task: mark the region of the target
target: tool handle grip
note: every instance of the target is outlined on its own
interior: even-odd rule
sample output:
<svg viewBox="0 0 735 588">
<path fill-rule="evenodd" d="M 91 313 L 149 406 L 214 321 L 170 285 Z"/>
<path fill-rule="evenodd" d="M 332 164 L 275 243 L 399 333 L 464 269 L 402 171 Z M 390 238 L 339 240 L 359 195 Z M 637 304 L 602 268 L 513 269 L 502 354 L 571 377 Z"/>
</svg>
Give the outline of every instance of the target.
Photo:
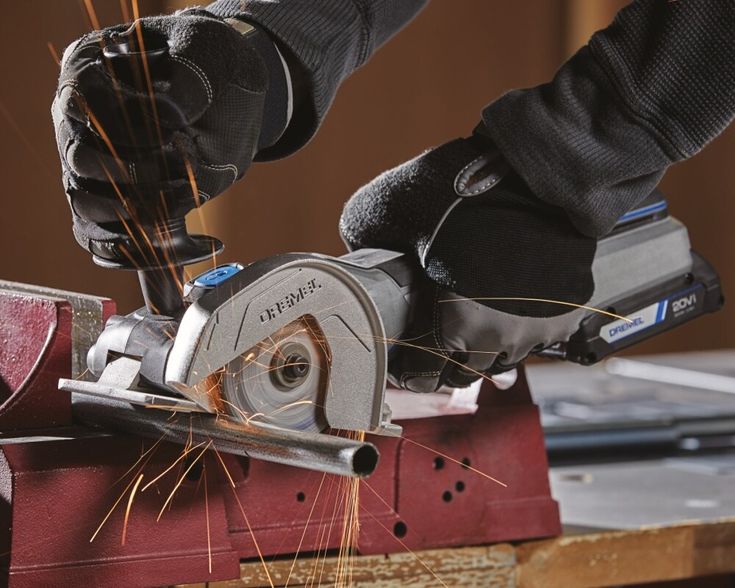
<svg viewBox="0 0 735 588">
<path fill-rule="evenodd" d="M 347 254 L 339 258 L 351 274 L 355 276 L 367 290 L 376 307 L 383 322 L 386 339 L 398 338 L 404 333 L 411 318 L 412 303 L 418 289 L 430 285 L 418 261 L 413 255 L 381 249 L 360 249 Z"/>
<path fill-rule="evenodd" d="M 137 272 L 142 294 L 146 307 L 151 314 L 176 317 L 183 311 L 184 307 L 182 296 L 183 272 L 183 266 L 174 265 L 167 267 L 141 270 Z"/>
</svg>

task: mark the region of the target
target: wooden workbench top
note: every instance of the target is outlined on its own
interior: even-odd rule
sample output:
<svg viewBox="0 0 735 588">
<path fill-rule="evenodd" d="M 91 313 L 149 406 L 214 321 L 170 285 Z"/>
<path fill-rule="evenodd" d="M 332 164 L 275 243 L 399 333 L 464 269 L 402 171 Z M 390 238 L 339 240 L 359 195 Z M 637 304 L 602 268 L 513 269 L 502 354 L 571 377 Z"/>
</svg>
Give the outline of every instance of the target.
<svg viewBox="0 0 735 588">
<path fill-rule="evenodd" d="M 647 582 L 688 579 L 720 574 L 735 573 L 735 517 L 707 523 L 692 522 L 663 527 L 630 530 L 569 534 L 553 539 L 487 546 L 432 550 L 388 555 L 354 557 L 350 585 L 358 587 L 384 587 L 397 586 L 418 588 L 430 586 L 512 588 L 568 588 L 638 584 Z M 293 588 L 305 586 L 334 585 L 338 566 L 336 557 L 323 558 L 318 563 L 311 557 L 299 558 L 291 571 L 293 561 L 289 559 L 268 562 L 268 570 L 275 586 L 287 585 Z M 248 562 L 241 565 L 241 579 L 190 586 L 192 588 L 250 588 L 270 585 L 261 562 Z M 320 582 L 315 581 L 315 568 Z"/>
</svg>

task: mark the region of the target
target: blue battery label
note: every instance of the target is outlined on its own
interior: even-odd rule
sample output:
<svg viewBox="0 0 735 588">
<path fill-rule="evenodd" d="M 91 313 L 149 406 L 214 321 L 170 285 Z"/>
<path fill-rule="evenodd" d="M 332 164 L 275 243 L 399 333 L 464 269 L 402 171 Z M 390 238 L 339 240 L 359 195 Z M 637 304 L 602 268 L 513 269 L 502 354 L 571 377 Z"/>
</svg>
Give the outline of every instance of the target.
<svg viewBox="0 0 735 588">
<path fill-rule="evenodd" d="M 666 298 L 628 315 L 624 318 L 613 321 L 602 326 L 599 333 L 600 337 L 608 343 L 613 343 L 619 340 L 626 338 L 665 321 L 678 319 L 696 310 L 699 305 L 703 296 L 701 284 L 678 292 Z"/>
</svg>

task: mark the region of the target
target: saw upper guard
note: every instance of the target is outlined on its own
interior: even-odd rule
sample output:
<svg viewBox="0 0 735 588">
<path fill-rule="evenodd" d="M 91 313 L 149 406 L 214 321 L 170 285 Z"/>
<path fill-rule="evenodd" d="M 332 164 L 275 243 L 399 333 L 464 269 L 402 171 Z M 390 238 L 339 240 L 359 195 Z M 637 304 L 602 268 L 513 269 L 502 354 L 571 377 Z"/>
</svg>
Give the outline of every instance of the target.
<svg viewBox="0 0 735 588">
<path fill-rule="evenodd" d="M 326 428 L 395 434 L 395 429 L 383 418 L 386 413 L 384 399 L 387 364 L 386 334 L 378 310 L 365 288 L 353 275 L 327 257 L 293 254 L 273 257 L 248 266 L 214 289 L 206 292 L 190 305 L 182 318 L 166 364 L 164 383 L 208 411 L 217 410 L 224 394 L 224 410 L 238 419 L 260 412 L 269 424 L 317 432 Z M 303 385 L 291 388 L 276 379 L 285 367 L 296 366 L 307 363 L 308 372 Z M 303 407 L 314 414 L 294 418 L 293 411 L 304 413 Z"/>
<path fill-rule="evenodd" d="M 370 443 L 322 434 L 329 429 L 399 435 L 401 428 L 390 423 L 390 409 L 384 401 L 387 364 L 386 323 L 392 335 L 405 316 L 406 303 L 399 290 L 386 289 L 382 271 L 370 273 L 364 264 L 311 254 L 288 254 L 269 258 L 245 267 L 232 263 L 224 279 L 213 285 L 198 277 L 185 287 L 186 310 L 178 317 L 154 315 L 143 309 L 125 316 L 112 316 L 88 354 L 88 366 L 97 381 L 60 380 L 59 388 L 74 394 L 75 416 L 88 425 L 125 431 L 158 438 L 162 433 L 185 444 L 192 435 L 211 440 L 221 450 L 323 471 L 362 476 L 371 473 L 378 458 L 377 449 Z M 373 298 L 396 300 L 383 319 Z M 371 262 L 387 263 L 400 254 L 381 252 Z M 221 272 L 220 267 L 199 277 Z"/>
</svg>

